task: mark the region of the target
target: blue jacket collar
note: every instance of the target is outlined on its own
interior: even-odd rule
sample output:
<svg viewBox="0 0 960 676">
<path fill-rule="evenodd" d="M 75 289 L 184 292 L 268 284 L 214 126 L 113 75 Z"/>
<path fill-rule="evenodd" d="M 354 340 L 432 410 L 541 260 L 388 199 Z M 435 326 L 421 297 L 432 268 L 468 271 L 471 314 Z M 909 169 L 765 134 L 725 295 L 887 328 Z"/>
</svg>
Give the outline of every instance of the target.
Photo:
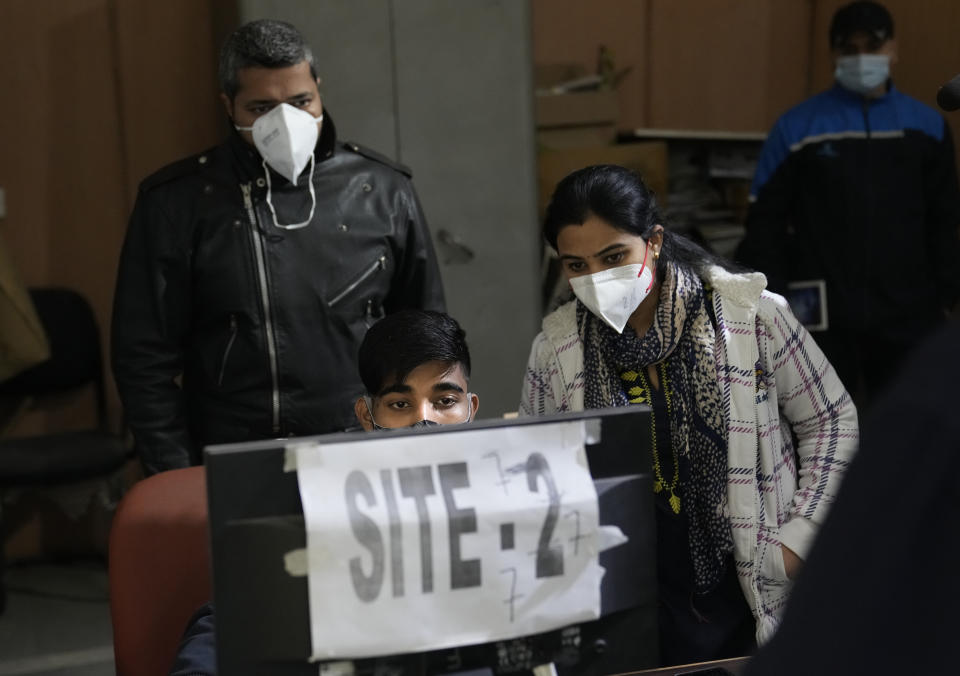
<svg viewBox="0 0 960 676">
<path fill-rule="evenodd" d="M 887 100 L 897 93 L 892 79 L 888 78 L 887 83 L 887 91 L 880 97 L 867 99 L 863 96 L 844 87 L 836 81 L 830 91 L 832 95 L 843 100 L 851 103 L 862 104 L 865 99 L 870 103 L 882 102 Z"/>
</svg>

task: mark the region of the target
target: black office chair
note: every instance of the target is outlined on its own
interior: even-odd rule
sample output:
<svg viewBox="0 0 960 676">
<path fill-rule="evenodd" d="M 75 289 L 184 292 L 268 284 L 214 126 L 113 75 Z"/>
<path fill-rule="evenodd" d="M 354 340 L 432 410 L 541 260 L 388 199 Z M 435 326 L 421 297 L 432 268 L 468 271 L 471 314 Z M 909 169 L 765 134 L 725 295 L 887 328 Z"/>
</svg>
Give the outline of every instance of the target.
<svg viewBox="0 0 960 676">
<path fill-rule="evenodd" d="M 113 476 L 132 455 L 132 451 L 120 436 L 108 428 L 102 353 L 99 330 L 92 308 L 81 294 L 65 288 L 36 288 L 29 291 L 50 345 L 51 358 L 0 384 L 0 401 L 27 402 L 24 408 L 49 407 L 50 402 L 91 387 L 96 409 L 94 426 L 77 431 L 57 432 L 35 436 L 0 439 L 0 537 L 7 534 L 9 526 L 3 521 L 2 493 L 14 487 L 38 487 L 72 483 L 95 478 Z M 3 605 L 3 585 L 0 579 L 0 610 Z M 0 575 L 3 568 L 3 553 L 0 545 Z M 110 496 L 118 501 L 120 494 Z"/>
</svg>

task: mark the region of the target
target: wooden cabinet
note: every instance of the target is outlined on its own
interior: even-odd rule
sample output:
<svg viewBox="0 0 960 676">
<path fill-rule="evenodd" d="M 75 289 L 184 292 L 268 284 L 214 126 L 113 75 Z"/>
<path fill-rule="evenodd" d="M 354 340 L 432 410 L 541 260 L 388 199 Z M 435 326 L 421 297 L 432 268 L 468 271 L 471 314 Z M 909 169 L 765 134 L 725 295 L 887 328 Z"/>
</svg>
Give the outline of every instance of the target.
<svg viewBox="0 0 960 676">
<path fill-rule="evenodd" d="M 537 64 L 576 62 L 592 73 L 596 67 L 597 52 L 601 44 L 612 50 L 616 69 L 630 69 L 618 88 L 620 114 L 618 126 L 623 129 L 650 128 L 759 132 L 766 131 L 781 111 L 804 98 L 808 89 L 811 0 L 596 0 L 590 4 L 569 0 L 533 0 L 534 59 Z"/>
<path fill-rule="evenodd" d="M 810 4 L 807 0 L 659 0 L 649 0 L 647 83 L 647 114 L 644 126 L 656 128 L 754 132 L 767 130 L 782 110 L 805 98 L 807 87 Z"/>
<path fill-rule="evenodd" d="M 599 46 L 604 45 L 610 50 L 617 70 L 629 68 L 617 91 L 619 115 L 618 127 L 629 128 L 644 126 L 647 88 L 645 63 L 648 44 L 647 20 L 649 0 L 593 0 L 586 2 L 579 0 L 531 0 L 534 64 L 578 64 L 583 71 L 591 73 L 596 71 Z"/>
<path fill-rule="evenodd" d="M 766 132 L 780 114 L 793 105 L 832 85 L 833 65 L 827 35 L 833 13 L 849 0 L 595 0 L 589 4 L 574 0 L 533 0 L 534 58 L 536 63 L 574 62 L 593 73 L 600 44 L 612 49 L 617 69 L 631 68 L 618 90 L 619 129 L 650 128 L 676 130 Z M 891 69 L 898 89 L 934 106 L 937 88 L 960 71 L 960 3 L 955 0 L 882 0 L 893 15 L 900 59 Z M 960 114 L 947 115 L 955 140 L 960 136 Z"/>
</svg>

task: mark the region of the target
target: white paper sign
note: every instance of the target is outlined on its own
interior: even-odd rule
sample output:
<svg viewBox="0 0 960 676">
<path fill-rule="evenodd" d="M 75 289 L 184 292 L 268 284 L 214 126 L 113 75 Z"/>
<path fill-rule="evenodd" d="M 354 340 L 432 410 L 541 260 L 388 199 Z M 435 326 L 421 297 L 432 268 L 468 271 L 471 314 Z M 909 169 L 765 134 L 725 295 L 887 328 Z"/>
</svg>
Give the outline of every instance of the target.
<svg viewBox="0 0 960 676">
<path fill-rule="evenodd" d="M 602 569 L 598 563 L 598 506 L 584 451 L 585 428 L 582 421 L 566 422 L 391 438 L 382 437 L 331 445 L 305 445 L 296 448 L 298 477 L 307 530 L 308 583 L 313 659 L 349 658 L 419 651 L 491 641 L 541 632 L 599 617 Z"/>
</svg>

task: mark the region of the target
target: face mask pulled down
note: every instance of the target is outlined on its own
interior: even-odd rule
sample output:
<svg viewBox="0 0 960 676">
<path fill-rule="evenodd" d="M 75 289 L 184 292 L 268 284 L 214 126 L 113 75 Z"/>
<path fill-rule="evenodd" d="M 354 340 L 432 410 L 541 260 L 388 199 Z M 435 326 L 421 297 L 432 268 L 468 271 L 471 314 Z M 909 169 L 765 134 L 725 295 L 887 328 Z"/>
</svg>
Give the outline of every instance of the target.
<svg viewBox="0 0 960 676">
<path fill-rule="evenodd" d="M 886 82 L 889 76 L 889 56 L 881 54 L 860 54 L 840 57 L 836 60 L 835 78 L 844 88 L 862 95 L 867 94 Z"/>
<path fill-rule="evenodd" d="M 262 156 L 267 186 L 267 201 L 276 227 L 284 229 L 296 229 L 308 225 L 312 220 L 316 205 L 316 198 L 313 184 L 314 152 L 323 115 L 317 117 L 284 102 L 258 118 L 251 127 L 234 126 L 239 131 L 251 131 L 255 146 Z M 307 219 L 299 223 L 279 224 L 272 200 L 272 183 L 268 165 L 295 185 L 299 176 L 309 162 L 310 174 L 308 183 L 311 200 L 311 207 Z"/>
<path fill-rule="evenodd" d="M 570 283 L 576 297 L 596 316 L 602 320 L 618 333 L 622 333 L 631 315 L 649 294 L 653 286 L 654 277 L 653 270 L 644 263 L 626 265 L 570 279 Z"/>
</svg>

